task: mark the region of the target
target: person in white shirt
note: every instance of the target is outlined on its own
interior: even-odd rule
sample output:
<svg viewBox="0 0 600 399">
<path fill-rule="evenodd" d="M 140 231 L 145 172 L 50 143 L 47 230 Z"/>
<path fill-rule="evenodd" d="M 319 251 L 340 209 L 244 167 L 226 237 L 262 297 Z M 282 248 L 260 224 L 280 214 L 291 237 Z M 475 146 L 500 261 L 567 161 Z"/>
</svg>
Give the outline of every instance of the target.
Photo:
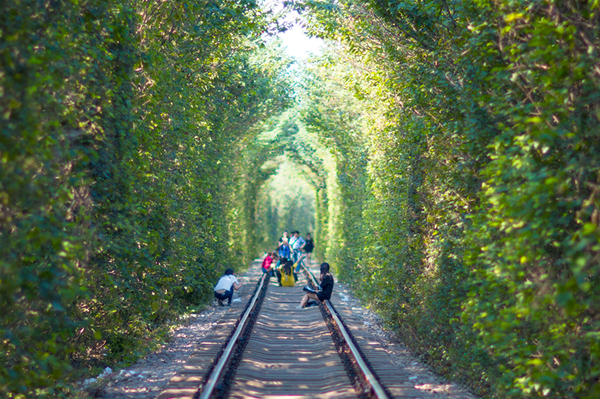
<svg viewBox="0 0 600 399">
<path fill-rule="evenodd" d="M 292 258 L 295 263 L 297 263 L 296 269 L 296 273 L 298 273 L 300 269 L 300 258 L 301 252 L 304 247 L 306 243 L 305 241 L 300 235 L 299 231 L 295 231 L 293 237 L 293 241 L 294 242 L 290 241 L 290 245 L 292 246 L 293 253 Z"/>
<path fill-rule="evenodd" d="M 293 255 L 293 246 L 295 242 L 298 238 L 298 236 L 296 236 L 296 231 L 292 231 L 291 233 L 291 237 L 289 239 L 289 243 L 290 249 L 292 252 Z"/>
<path fill-rule="evenodd" d="M 232 269 L 228 268 L 223 276 L 219 280 L 217 284 L 214 289 L 214 294 L 220 306 L 224 306 L 223 300 L 228 299 L 228 306 L 231 306 L 231 303 L 234 289 L 238 290 L 242 285 L 238 280 L 234 274 L 234 272 Z"/>
</svg>

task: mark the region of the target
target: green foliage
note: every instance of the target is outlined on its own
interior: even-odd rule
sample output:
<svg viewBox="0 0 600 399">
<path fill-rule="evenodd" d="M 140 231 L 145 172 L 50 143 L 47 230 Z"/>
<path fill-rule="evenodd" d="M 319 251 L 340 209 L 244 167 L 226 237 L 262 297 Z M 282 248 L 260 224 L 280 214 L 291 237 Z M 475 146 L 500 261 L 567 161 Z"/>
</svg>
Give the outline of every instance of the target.
<svg viewBox="0 0 600 399">
<path fill-rule="evenodd" d="M 312 34 L 342 42 L 325 54 L 307 78 L 304 122 L 331 152 L 337 163 L 328 169 L 326 237 L 329 259 L 343 279 L 354 285 L 399 332 L 411 347 L 424 355 L 441 372 L 466 380 L 483 394 L 501 397 L 541 396 L 560 397 L 595 397 L 598 393 L 598 264 L 599 244 L 598 101 L 600 78 L 597 68 L 599 42 L 598 2 L 514 1 L 403 1 L 373 0 L 367 3 L 348 0 L 334 5 L 308 1 L 294 4 L 305 14 Z"/>
<path fill-rule="evenodd" d="M 497 125 L 501 132 L 490 151 L 491 161 L 483 171 L 482 205 L 472 218 L 477 233 L 471 238 L 467 260 L 474 270 L 469 298 L 462 317 L 478 332 L 480 341 L 501 364 L 503 385 L 509 387 L 508 396 L 523 393 L 528 395 L 592 397 L 597 395 L 597 375 L 600 370 L 597 332 L 600 328 L 598 313 L 598 259 L 600 252 L 598 183 L 600 176 L 598 130 L 600 77 L 594 69 L 598 59 L 598 32 L 590 27 L 598 25 L 597 6 L 592 3 L 576 7 L 569 2 L 544 8 L 528 1 L 505 4 L 497 15 L 502 18 L 498 53 L 506 62 L 495 67 L 489 81 L 492 86 L 508 88 L 504 95 L 495 99 L 493 111 L 503 121 Z"/>
<path fill-rule="evenodd" d="M 320 139 L 319 144 L 327 150 L 323 164 L 327 174 L 326 189 L 318 193 L 317 216 L 327 228 L 318 229 L 316 239 L 325 250 L 318 251 L 319 256 L 337 260 L 346 267 L 338 269 L 342 277 L 352 279 L 354 274 L 352 258 L 355 251 L 355 243 L 360 242 L 362 229 L 361 225 L 364 189 L 366 182 L 366 144 L 361 134 L 363 122 L 358 102 L 352 102 L 352 95 L 339 83 L 339 76 L 349 72 L 347 67 L 336 61 L 334 54 L 327 54 L 321 63 L 315 63 L 306 74 L 306 78 L 310 83 L 304 91 L 305 105 L 301 114 L 308 130 Z M 321 200 L 325 193 L 327 202 Z"/>
<path fill-rule="evenodd" d="M 107 361 L 132 361 L 141 342 L 165 321 L 209 298 L 215 280 L 225 266 L 239 267 L 253 254 L 241 243 L 229 241 L 239 221 L 236 215 L 243 205 L 235 193 L 242 188 L 241 177 L 247 172 L 240 150 L 259 133 L 258 123 L 289 105 L 289 87 L 285 79 L 286 61 L 277 55 L 278 50 L 263 46 L 259 36 L 269 25 L 253 1 L 197 1 L 139 2 L 90 0 L 83 2 L 19 1 L 4 3 L 0 9 L 5 16 L 0 23 L 0 106 L 2 119 L 0 141 L 0 338 L 0 396 L 18 397 L 60 395 L 72 365 L 103 358 Z"/>
<path fill-rule="evenodd" d="M 318 258 L 324 259 L 400 332 L 405 341 L 441 372 L 469 382 L 479 393 L 499 397 L 541 396 L 590 398 L 598 396 L 599 357 L 600 149 L 599 5 L 598 1 L 469 0 L 289 2 L 307 18 L 309 33 L 331 40 L 323 55 L 300 67 L 299 112 L 276 117 L 292 103 L 290 63 L 275 43 L 265 46 L 261 35 L 274 29 L 255 1 L 51 1 L 16 0 L 0 6 L 0 158 L 0 395 L 12 397 L 60 395 L 69 389 L 63 382 L 74 364 L 102 365 L 102 361 L 132 361 L 143 340 L 176 315 L 209 299 L 213 282 L 224 266 L 242 266 L 276 235 L 273 183 L 283 159 L 296 163 L 315 193 L 315 237 Z"/>
<path fill-rule="evenodd" d="M 260 241 L 256 244 L 263 252 L 275 250 L 277 241 L 284 230 L 299 230 L 303 237 L 309 232 L 314 235 L 315 198 L 314 189 L 307 181 L 306 172 L 301 165 L 292 163 L 285 157 L 272 160 L 277 167 L 276 171 L 265 183 L 261 189 L 259 199 L 257 203 L 257 222 L 255 234 Z"/>
<path fill-rule="evenodd" d="M 245 244 L 256 254 L 272 251 L 283 230 L 300 230 L 303 236 L 307 231 L 314 235 L 315 217 L 314 202 L 315 189 L 323 186 L 324 172 L 320 158 L 316 153 L 314 139 L 294 122 L 294 117 L 297 111 L 293 109 L 275 118 L 272 118 L 258 139 L 246 148 L 244 164 L 248 166 L 244 181 L 244 210 L 246 225 L 240 233 L 245 235 Z"/>
</svg>

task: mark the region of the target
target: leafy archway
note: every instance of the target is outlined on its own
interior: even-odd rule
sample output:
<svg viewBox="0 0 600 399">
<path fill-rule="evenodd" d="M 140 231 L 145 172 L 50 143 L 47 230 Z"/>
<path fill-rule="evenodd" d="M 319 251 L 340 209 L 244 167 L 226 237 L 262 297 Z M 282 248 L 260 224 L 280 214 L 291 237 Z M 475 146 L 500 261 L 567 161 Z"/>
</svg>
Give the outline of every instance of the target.
<svg viewBox="0 0 600 399">
<path fill-rule="evenodd" d="M 324 213 L 323 206 L 326 189 L 327 170 L 322 166 L 323 162 L 322 158 L 317 155 L 314 139 L 310 140 L 298 125 L 298 116 L 296 112 L 292 111 L 283 115 L 273 122 L 273 126 L 257 139 L 252 148 L 248 153 L 246 182 L 244 192 L 245 208 L 245 223 L 247 234 L 246 245 L 257 250 L 268 250 L 280 232 L 277 223 L 276 227 L 259 223 L 260 219 L 266 217 L 273 221 L 278 220 L 273 218 L 275 210 L 272 204 L 276 202 L 277 188 L 265 193 L 270 180 L 281 170 L 281 166 L 293 163 L 294 167 L 295 178 L 300 177 L 314 192 L 315 212 L 317 219 Z M 297 189 L 292 186 L 295 182 L 284 180 L 279 188 L 281 192 Z M 319 243 L 322 229 L 316 222 L 314 236 Z M 307 201 L 306 196 L 291 196 L 290 201 Z M 271 215 L 259 215 L 255 212 L 259 209 Z M 264 202 L 259 204 L 260 197 L 272 205 L 266 206 Z M 288 223 L 292 223 L 293 215 L 288 212 Z M 264 229 L 272 229 L 270 234 L 265 237 Z M 297 204 L 291 203 L 292 207 L 298 208 Z"/>
<path fill-rule="evenodd" d="M 0 62 L 0 341 L 0 396 L 60 395 L 64 387 L 55 383 L 82 361 L 130 361 L 161 324 L 210 298 L 214 280 L 225 266 L 243 267 L 259 251 L 257 211 L 262 189 L 277 171 L 282 156 L 299 167 L 315 192 L 317 249 L 375 310 L 441 372 L 466 380 L 483 394 L 507 396 L 595 397 L 599 395 L 600 267 L 600 193 L 599 94 L 600 20 L 599 1 L 513 0 L 388 0 L 290 1 L 285 3 L 304 15 L 309 33 L 330 41 L 322 56 L 302 66 L 300 84 L 289 75 L 290 61 L 277 44 L 264 41 L 264 33 L 277 31 L 276 21 L 253 0 L 130 1 L 126 0 L 51 1 L 23 0 L 2 3 Z"/>
</svg>

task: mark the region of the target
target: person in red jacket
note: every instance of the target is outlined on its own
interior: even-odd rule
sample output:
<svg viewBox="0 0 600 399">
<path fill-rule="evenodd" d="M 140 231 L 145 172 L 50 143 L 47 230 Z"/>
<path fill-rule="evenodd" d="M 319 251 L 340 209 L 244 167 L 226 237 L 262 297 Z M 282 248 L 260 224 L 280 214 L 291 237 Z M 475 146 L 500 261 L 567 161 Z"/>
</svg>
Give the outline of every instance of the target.
<svg viewBox="0 0 600 399">
<path fill-rule="evenodd" d="M 273 271 L 272 263 L 277 260 L 278 256 L 275 252 L 271 252 L 273 253 L 268 253 L 266 257 L 263 260 L 262 265 L 262 269 L 263 273 L 271 273 L 272 276 L 272 269 Z"/>
</svg>

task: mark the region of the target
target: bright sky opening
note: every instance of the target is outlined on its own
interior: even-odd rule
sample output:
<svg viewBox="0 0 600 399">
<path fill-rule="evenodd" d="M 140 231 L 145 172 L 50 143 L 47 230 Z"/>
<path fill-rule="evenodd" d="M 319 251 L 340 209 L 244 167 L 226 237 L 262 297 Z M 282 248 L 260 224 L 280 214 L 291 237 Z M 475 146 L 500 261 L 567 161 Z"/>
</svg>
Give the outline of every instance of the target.
<svg viewBox="0 0 600 399">
<path fill-rule="evenodd" d="M 323 46 L 323 40 L 319 38 L 309 37 L 301 26 L 296 25 L 292 28 L 284 33 L 279 34 L 282 40 L 288 54 L 293 57 L 297 58 L 299 60 L 305 60 L 312 54 L 319 54 L 322 46 Z"/>
</svg>

